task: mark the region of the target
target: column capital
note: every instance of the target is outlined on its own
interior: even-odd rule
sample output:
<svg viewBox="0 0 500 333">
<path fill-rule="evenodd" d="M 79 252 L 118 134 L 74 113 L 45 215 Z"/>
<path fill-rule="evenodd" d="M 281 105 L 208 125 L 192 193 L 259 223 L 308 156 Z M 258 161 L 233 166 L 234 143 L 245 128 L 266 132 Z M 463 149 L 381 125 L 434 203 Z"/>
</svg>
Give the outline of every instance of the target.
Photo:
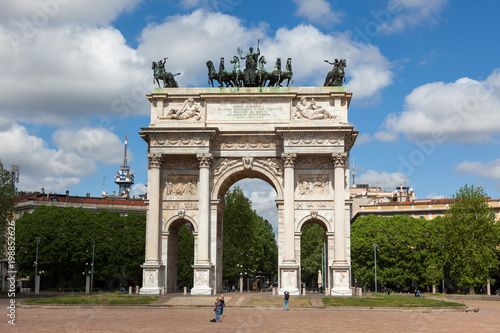
<svg viewBox="0 0 500 333">
<path fill-rule="evenodd" d="M 197 158 L 198 162 L 200 168 L 210 168 L 213 159 L 213 155 L 209 153 L 203 153 L 201 154 L 197 154 Z"/>
<path fill-rule="evenodd" d="M 290 167 L 288 168 L 293 168 L 295 165 L 297 153 L 282 153 L 282 157 L 283 163 L 285 168 Z"/>
<path fill-rule="evenodd" d="M 332 162 L 335 168 L 336 167 L 344 167 L 347 161 L 347 153 L 333 153 L 332 156 Z"/>
<path fill-rule="evenodd" d="M 148 153 L 147 156 L 149 164 L 148 162 L 148 168 L 160 168 L 161 164 L 162 154 L 154 153 Z"/>
</svg>

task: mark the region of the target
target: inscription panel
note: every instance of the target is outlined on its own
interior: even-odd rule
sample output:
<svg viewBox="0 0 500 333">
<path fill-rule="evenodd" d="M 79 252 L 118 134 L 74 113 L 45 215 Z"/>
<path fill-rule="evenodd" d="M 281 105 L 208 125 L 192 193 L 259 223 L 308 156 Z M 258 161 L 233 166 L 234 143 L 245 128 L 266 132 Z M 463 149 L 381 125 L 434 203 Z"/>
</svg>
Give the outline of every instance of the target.
<svg viewBox="0 0 500 333">
<path fill-rule="evenodd" d="M 207 121 L 239 121 L 244 120 L 248 121 L 277 120 L 286 120 L 290 118 L 290 103 L 282 99 L 262 98 L 251 98 L 245 99 L 231 99 L 231 101 L 223 100 L 210 100 L 207 104 Z"/>
</svg>

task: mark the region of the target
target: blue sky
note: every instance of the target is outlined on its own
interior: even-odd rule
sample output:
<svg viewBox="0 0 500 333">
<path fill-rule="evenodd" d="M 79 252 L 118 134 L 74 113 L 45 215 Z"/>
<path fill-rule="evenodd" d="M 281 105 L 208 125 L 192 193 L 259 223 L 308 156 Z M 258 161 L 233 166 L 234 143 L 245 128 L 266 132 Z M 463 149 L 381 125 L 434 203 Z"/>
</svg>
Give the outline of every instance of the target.
<svg viewBox="0 0 500 333">
<path fill-rule="evenodd" d="M 128 162 L 136 174 L 135 194 L 143 193 L 147 175 L 146 143 L 138 136 L 139 129 L 148 125 L 150 108 L 145 95 L 153 89 L 151 62 L 168 56 L 167 70 L 182 73 L 178 80 L 181 86 L 207 86 L 205 60 L 234 56 L 237 46 L 246 49 L 260 40 L 261 53 L 270 59 L 293 57 L 294 86 L 321 86 L 329 67 L 323 59 L 347 58 L 347 90 L 353 93 L 348 119 L 360 133 L 351 155 L 351 162 L 356 168 L 356 182 L 374 184 L 391 191 L 402 182 L 414 188 L 418 198 L 449 197 L 464 184 L 482 185 L 491 197 L 500 198 L 499 124 L 500 120 L 500 1 L 482 1 L 413 0 L 343 1 L 307 0 L 277 1 L 205 0 L 164 1 L 146 0 L 7 0 L 0 3 L 0 159 L 7 168 L 12 164 L 20 165 L 21 173 L 18 189 L 29 191 L 44 190 L 59 193 L 69 189 L 71 194 L 99 196 L 102 191 L 111 192 L 118 189 L 113 178 L 123 160 L 123 140 L 128 136 Z M 264 211 L 273 205 L 271 187 L 245 180 L 242 185 L 257 206 Z"/>
</svg>

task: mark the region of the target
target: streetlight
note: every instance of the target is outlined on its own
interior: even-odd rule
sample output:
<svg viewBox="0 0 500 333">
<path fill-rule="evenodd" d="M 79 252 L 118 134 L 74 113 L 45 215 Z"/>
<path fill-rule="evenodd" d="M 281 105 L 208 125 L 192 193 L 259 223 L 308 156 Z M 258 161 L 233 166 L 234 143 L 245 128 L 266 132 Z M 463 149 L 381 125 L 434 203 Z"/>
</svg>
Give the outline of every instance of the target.
<svg viewBox="0 0 500 333">
<path fill-rule="evenodd" d="M 92 293 L 93 286 L 93 282 L 94 266 L 94 262 L 95 244 L 95 239 L 93 239 L 92 259 L 91 268 L 91 274 L 90 289 L 90 293 Z"/>
<path fill-rule="evenodd" d="M 445 293 L 444 276 L 444 245 L 441 241 L 442 249 L 442 292 Z"/>
<path fill-rule="evenodd" d="M 36 250 L 35 269 L 35 294 L 39 294 L 40 284 L 40 279 L 38 275 L 38 246 L 40 239 L 40 237 L 35 237 L 36 241 Z"/>
<path fill-rule="evenodd" d="M 375 292 L 377 292 L 377 273 L 376 258 L 377 244 L 375 243 L 373 244 L 374 250 L 374 261 L 375 277 Z"/>
</svg>

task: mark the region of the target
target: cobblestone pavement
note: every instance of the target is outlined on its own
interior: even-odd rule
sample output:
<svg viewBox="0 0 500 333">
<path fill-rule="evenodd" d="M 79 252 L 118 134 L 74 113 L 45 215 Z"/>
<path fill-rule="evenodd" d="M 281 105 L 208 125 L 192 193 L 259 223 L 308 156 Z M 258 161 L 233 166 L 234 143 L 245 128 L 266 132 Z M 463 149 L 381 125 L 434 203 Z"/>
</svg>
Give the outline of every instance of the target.
<svg viewBox="0 0 500 333">
<path fill-rule="evenodd" d="M 259 309 L 231 307 L 230 303 L 235 303 L 241 298 L 244 306 L 250 296 L 237 297 L 233 294 L 220 323 L 208 322 L 215 316 L 211 307 L 197 307 L 181 308 L 164 306 L 156 307 L 127 307 L 123 306 L 109 307 L 46 307 L 36 308 L 16 307 L 16 327 L 7 323 L 8 299 L 0 299 L 1 317 L 0 332 L 145 332 L 302 332 L 320 332 L 338 330 L 351 332 L 500 332 L 500 301 L 486 301 L 476 300 L 460 301 L 471 307 L 478 307 L 480 312 L 441 312 L 399 311 L 362 311 L 350 310 L 346 311 L 320 308 L 298 309 L 293 307 L 293 296 L 290 302 L 290 312 L 279 309 Z M 188 297 L 190 303 L 198 301 L 206 304 L 209 297 Z"/>
</svg>

